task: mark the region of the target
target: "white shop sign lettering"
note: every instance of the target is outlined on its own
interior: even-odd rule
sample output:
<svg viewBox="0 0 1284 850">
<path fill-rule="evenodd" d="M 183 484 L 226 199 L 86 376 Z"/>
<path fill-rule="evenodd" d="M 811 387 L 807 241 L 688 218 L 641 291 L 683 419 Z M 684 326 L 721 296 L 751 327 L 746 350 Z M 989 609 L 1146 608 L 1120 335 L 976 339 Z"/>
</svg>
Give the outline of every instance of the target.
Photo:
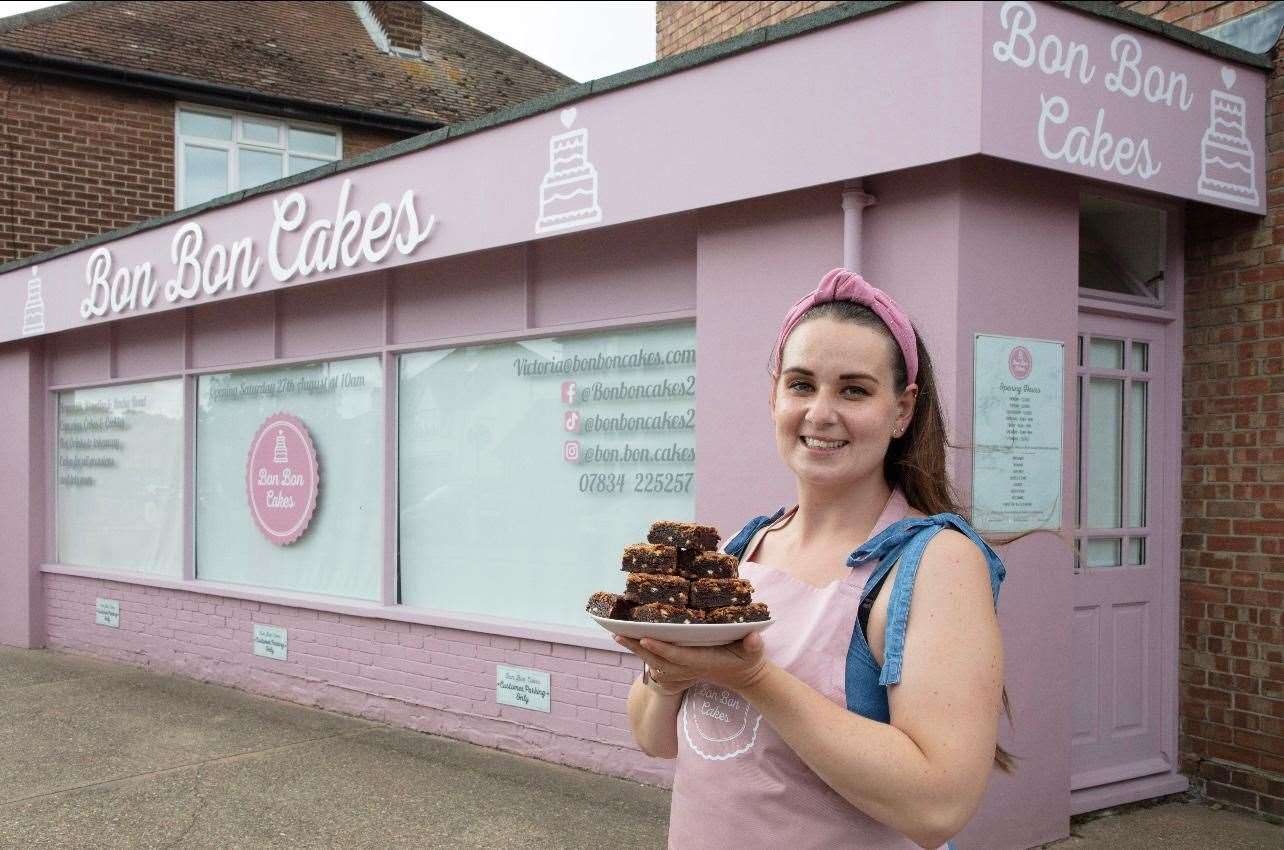
<svg viewBox="0 0 1284 850">
<path fill-rule="evenodd" d="M 1035 125 L 1040 149 L 1045 157 L 1127 176 L 1132 174 L 1147 180 L 1160 172 L 1163 164 L 1154 158 L 1149 139 L 1118 135 L 1108 130 L 1106 108 L 1098 108 L 1091 123 L 1071 123 L 1071 106 L 1065 97 L 1040 93 L 1041 109 Z M 1033 5 L 1022 0 L 1013 0 L 1002 5 L 998 14 L 1007 39 L 993 42 L 992 52 L 994 59 L 1023 69 L 1036 68 L 1045 75 L 1076 81 L 1085 88 L 1097 78 L 1098 67 L 1093 63 L 1087 45 L 1073 41 L 1066 44 L 1055 32 L 1036 37 L 1037 16 Z M 1186 112 L 1194 102 L 1187 74 L 1145 64 L 1141 42 L 1131 34 L 1118 34 L 1110 43 L 1110 70 L 1099 78 L 1107 91 Z"/>
<path fill-rule="evenodd" d="M 253 649 L 254 655 L 283 661 L 287 659 L 287 632 L 284 628 L 267 625 L 253 624 Z"/>
<path fill-rule="evenodd" d="M 497 688 L 496 697 L 499 704 L 512 706 L 546 713 L 550 712 L 550 675 L 545 672 L 497 665 Z"/>
<path fill-rule="evenodd" d="M 309 218 L 308 201 L 300 191 L 273 202 L 273 221 L 267 238 L 267 267 L 276 283 L 305 279 L 341 268 L 352 268 L 363 260 L 373 265 L 381 262 L 394 250 L 407 257 L 431 237 L 436 215 L 429 215 L 422 227 L 413 189 L 405 190 L 395 208 L 388 202 L 377 203 L 367 212 L 349 208 L 352 180 L 343 180 L 333 218 Z M 143 262 L 130 267 L 116 267 L 110 248 L 103 246 L 92 252 L 84 273 L 89 292 L 79 307 L 82 319 L 151 308 L 161 296 L 170 304 L 255 287 L 265 258 L 258 255 L 255 238 L 248 236 L 226 243 L 208 243 L 202 224 L 190 220 L 179 227 L 172 238 L 170 253 L 174 274 L 162 283 L 152 262 Z M 298 231 L 303 240 L 292 251 L 283 245 L 283 235 Z"/>
<path fill-rule="evenodd" d="M 119 628 L 120 613 L 118 600 L 96 598 L 96 624 L 115 628 Z"/>
</svg>

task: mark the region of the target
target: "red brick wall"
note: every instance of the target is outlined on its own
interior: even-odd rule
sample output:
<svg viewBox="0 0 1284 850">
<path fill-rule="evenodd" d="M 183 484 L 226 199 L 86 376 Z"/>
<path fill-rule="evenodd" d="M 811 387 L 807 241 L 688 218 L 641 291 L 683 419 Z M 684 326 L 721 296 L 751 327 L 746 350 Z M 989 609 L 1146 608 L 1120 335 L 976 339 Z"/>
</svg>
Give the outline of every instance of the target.
<svg viewBox="0 0 1284 850">
<path fill-rule="evenodd" d="M 1284 77 L 1280 59 L 1268 85 L 1268 214 L 1264 219 L 1191 204 L 1188 217 L 1184 371 L 1182 580 L 1181 584 L 1180 749 L 1182 765 L 1209 798 L 1271 817 L 1284 817 L 1284 426 L 1280 423 L 1284 404 Z M 657 56 L 661 58 L 824 7 L 831 3 L 731 2 L 658 2 L 657 7 Z M 1118 5 L 1198 32 L 1263 6 L 1264 2 L 1167 2 L 1149 0 Z"/>
<path fill-rule="evenodd" d="M 1265 219 L 1192 204 L 1188 213 L 1184 371 L 1182 580 L 1181 584 L 1180 749 L 1182 764 L 1209 798 L 1269 816 L 1284 818 L 1284 457 L 1284 211 L 1284 82 L 1279 59 L 1268 83 L 1267 126 L 1268 213 Z M 1141 2 L 1121 5 L 1192 30 L 1202 30 L 1266 5 L 1260 2 Z"/>
<path fill-rule="evenodd" d="M 727 39 L 751 30 L 836 5 L 836 2 L 665 2 L 657 2 L 656 19 L 656 56 L 660 59 L 711 43 Z"/>
<path fill-rule="evenodd" d="M 26 257 L 173 211 L 174 207 L 174 138 L 175 104 L 174 99 L 106 86 L 0 71 L 0 262 Z M 350 157 L 396 140 L 402 136 L 363 128 L 343 127 L 344 155 Z"/>
<path fill-rule="evenodd" d="M 35 254 L 173 210 L 173 101 L 104 87 L 5 72 L 0 74 L 0 213 L 0 262 Z"/>
</svg>

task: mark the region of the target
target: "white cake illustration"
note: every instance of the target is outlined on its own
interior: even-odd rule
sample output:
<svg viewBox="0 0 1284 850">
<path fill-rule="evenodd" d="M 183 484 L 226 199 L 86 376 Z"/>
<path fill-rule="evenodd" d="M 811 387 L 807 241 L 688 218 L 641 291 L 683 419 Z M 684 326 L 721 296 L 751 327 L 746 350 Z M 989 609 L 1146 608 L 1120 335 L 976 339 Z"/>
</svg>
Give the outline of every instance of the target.
<svg viewBox="0 0 1284 850">
<path fill-rule="evenodd" d="M 38 274 L 38 267 L 32 267 L 32 278 L 27 285 L 28 290 L 23 315 L 22 334 L 26 335 L 45 332 L 44 306 L 42 296 L 42 284 Z"/>
<path fill-rule="evenodd" d="M 283 430 L 278 429 L 274 447 L 274 451 L 273 462 L 278 465 L 283 465 L 288 463 L 287 447 Z"/>
<path fill-rule="evenodd" d="M 1257 205 L 1259 198 L 1255 182 L 1254 153 L 1246 132 L 1246 104 L 1243 98 L 1225 91 L 1213 90 L 1210 94 L 1210 124 L 1203 137 L 1201 149 L 1201 173 L 1197 186 L 1198 194 L 1251 205 Z M 1222 78 L 1228 89 L 1234 85 L 1235 74 L 1232 69 L 1222 68 Z"/>
<path fill-rule="evenodd" d="M 580 128 L 553 136 L 549 142 L 550 168 L 542 180 L 539 195 L 539 215 L 535 228 L 537 234 L 600 222 L 603 215 L 598 204 L 598 178 L 596 169 L 588 160 L 588 128 Z M 564 127 L 570 128 L 575 119 L 576 109 L 562 110 L 561 119 Z"/>
</svg>

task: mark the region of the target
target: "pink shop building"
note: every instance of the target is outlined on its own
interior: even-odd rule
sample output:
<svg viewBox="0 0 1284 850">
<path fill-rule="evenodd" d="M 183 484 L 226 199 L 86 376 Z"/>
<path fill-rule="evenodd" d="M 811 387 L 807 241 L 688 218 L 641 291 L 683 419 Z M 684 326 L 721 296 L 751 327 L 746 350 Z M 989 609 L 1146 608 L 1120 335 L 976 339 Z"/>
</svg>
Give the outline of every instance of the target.
<svg viewBox="0 0 1284 850">
<path fill-rule="evenodd" d="M 1023 848 L 1066 835 L 1070 814 L 1185 789 L 1177 764 L 1178 574 L 1184 212 L 1191 203 L 1265 214 L 1264 59 L 1136 16 L 1038 2 L 936 4 L 852 4 L 754 33 L 49 253 L 0 267 L 0 469 L 0 642 L 116 659 L 664 786 L 672 768 L 632 746 L 623 702 L 637 667 L 582 612 L 590 591 L 621 586 L 617 555 L 657 518 L 696 518 L 731 534 L 748 518 L 790 502 L 793 484 L 776 456 L 766 406 L 766 361 L 781 314 L 827 270 L 844 262 L 892 293 L 914 315 L 940 373 L 956 483 L 978 529 L 997 536 L 1045 528 L 1001 550 L 1010 572 L 1000 607 L 1015 725 L 1002 724 L 1003 745 L 1022 759 L 1016 776 L 995 775 L 984 808 L 957 843 L 964 848 Z"/>
</svg>

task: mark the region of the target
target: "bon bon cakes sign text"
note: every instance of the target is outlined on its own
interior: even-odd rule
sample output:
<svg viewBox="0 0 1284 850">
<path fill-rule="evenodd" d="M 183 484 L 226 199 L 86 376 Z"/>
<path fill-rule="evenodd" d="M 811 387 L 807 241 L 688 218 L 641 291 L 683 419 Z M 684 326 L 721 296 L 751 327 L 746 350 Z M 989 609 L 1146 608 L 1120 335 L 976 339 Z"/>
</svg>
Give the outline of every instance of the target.
<svg viewBox="0 0 1284 850">
<path fill-rule="evenodd" d="M 318 459 L 309 431 L 301 420 L 290 414 L 282 412 L 268 417 L 256 431 L 249 452 L 246 475 L 247 491 L 251 515 L 256 526 L 271 543 L 283 546 L 295 542 L 306 530 L 316 508 L 319 485 Z"/>
</svg>

